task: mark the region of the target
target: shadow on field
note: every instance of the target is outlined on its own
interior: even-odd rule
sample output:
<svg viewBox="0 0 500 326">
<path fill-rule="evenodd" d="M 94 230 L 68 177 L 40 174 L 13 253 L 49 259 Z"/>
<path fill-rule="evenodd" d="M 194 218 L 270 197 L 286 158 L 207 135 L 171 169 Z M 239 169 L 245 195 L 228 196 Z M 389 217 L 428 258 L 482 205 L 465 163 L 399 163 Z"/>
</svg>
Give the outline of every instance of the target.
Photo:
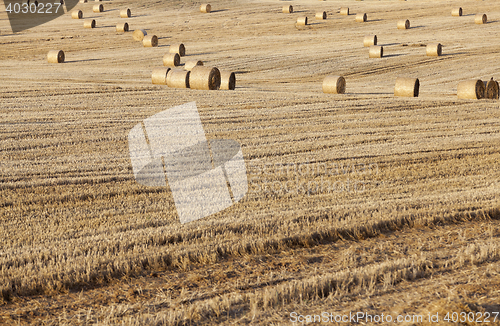
<svg viewBox="0 0 500 326">
<path fill-rule="evenodd" d="M 394 57 L 405 55 L 403 54 L 389 54 L 387 55 L 382 56 L 385 58 Z"/>
<path fill-rule="evenodd" d="M 104 59 L 85 59 L 83 60 L 78 60 L 64 61 L 64 63 L 70 63 L 83 62 L 96 61 L 100 61 Z"/>
<path fill-rule="evenodd" d="M 402 43 L 388 43 L 386 44 L 376 44 L 384 47 L 399 45 Z"/>
</svg>

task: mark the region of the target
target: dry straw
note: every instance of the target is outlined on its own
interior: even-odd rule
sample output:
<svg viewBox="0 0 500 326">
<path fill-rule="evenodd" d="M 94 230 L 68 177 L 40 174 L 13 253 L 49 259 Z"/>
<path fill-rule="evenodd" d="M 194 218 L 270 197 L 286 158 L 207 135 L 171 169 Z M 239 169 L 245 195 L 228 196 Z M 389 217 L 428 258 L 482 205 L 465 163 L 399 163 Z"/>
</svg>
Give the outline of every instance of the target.
<svg viewBox="0 0 500 326">
<path fill-rule="evenodd" d="M 315 14 L 315 18 L 319 20 L 322 20 L 327 19 L 327 14 L 324 10 L 323 12 L 319 12 Z"/>
<path fill-rule="evenodd" d="M 142 40 L 144 48 L 145 47 L 157 47 L 158 45 L 158 39 L 156 35 L 146 35 Z"/>
<path fill-rule="evenodd" d="M 200 7 L 200 12 L 205 13 L 210 13 L 211 11 L 211 5 L 209 4 L 202 4 Z"/>
<path fill-rule="evenodd" d="M 180 57 L 186 56 L 185 55 L 185 48 L 184 44 L 180 43 L 176 44 L 171 44 L 169 48 L 169 53 L 178 53 Z"/>
<path fill-rule="evenodd" d="M 420 84 L 418 78 L 413 78 L 397 77 L 396 80 L 394 92 L 394 96 L 407 97 L 418 97 Z"/>
<path fill-rule="evenodd" d="M 285 13 L 293 13 L 293 6 L 291 5 L 287 5 L 282 7 L 282 12 Z"/>
<path fill-rule="evenodd" d="M 323 92 L 326 93 L 337 94 L 341 94 L 345 93 L 346 82 L 345 81 L 344 77 L 340 76 L 326 76 L 323 81 L 322 88 Z"/>
<path fill-rule="evenodd" d="M 380 46 L 374 45 L 369 47 L 369 58 L 382 58 L 383 56 L 383 46 Z"/>
<path fill-rule="evenodd" d="M 82 19 L 83 17 L 83 12 L 80 10 L 77 10 L 73 11 L 71 15 L 73 19 Z"/>
<path fill-rule="evenodd" d="M 460 7 L 458 8 L 456 8 L 452 9 L 451 15 L 454 16 L 458 17 L 461 16 L 462 16 L 462 8 Z"/>
<path fill-rule="evenodd" d="M 47 59 L 49 63 L 63 63 L 65 59 L 65 55 L 63 51 L 61 50 L 50 50 L 47 55 Z"/>
<path fill-rule="evenodd" d="M 96 13 L 103 12 L 104 10 L 104 8 L 102 4 L 97 4 L 93 6 L 93 12 Z"/>
<path fill-rule="evenodd" d="M 491 78 L 491 80 L 487 82 L 485 82 L 485 88 L 486 86 L 485 93 L 485 97 L 488 99 L 499 99 L 499 83 Z"/>
<path fill-rule="evenodd" d="M 365 13 L 360 13 L 362 14 L 357 14 L 355 18 L 355 21 L 358 22 L 366 22 L 367 20 L 367 14 Z"/>
<path fill-rule="evenodd" d="M 364 38 L 363 42 L 363 46 L 365 47 L 369 47 L 375 45 L 377 45 L 377 36 L 375 35 L 366 35 Z"/>
<path fill-rule="evenodd" d="M 409 29 L 410 27 L 410 22 L 407 18 L 407 20 L 399 20 L 397 23 L 397 28 L 400 29 Z"/>
<path fill-rule="evenodd" d="M 166 66 L 170 66 L 175 67 L 180 65 L 180 57 L 178 53 L 168 53 L 163 56 L 163 65 Z"/>
<path fill-rule="evenodd" d="M 96 21 L 92 19 L 93 20 L 85 20 L 84 23 L 84 28 L 95 28 L 96 24 Z"/>
<path fill-rule="evenodd" d="M 184 69 L 187 70 L 191 71 L 193 67 L 198 66 L 203 66 L 203 62 L 202 61 L 192 60 L 191 61 L 187 61 L 184 66 Z"/>
<path fill-rule="evenodd" d="M 131 10 L 128 8 L 124 9 L 123 8 L 120 12 L 120 17 L 123 18 L 127 18 L 131 17 Z"/>
<path fill-rule="evenodd" d="M 457 90 L 457 94 L 458 98 L 463 99 L 480 99 L 484 97 L 485 90 L 485 86 L 482 80 L 466 80 L 468 81 L 463 81 L 458 84 Z"/>
<path fill-rule="evenodd" d="M 79 0 L 79 3 L 87 3 L 87 0 Z"/>
<path fill-rule="evenodd" d="M 475 17 L 475 23 L 478 24 L 486 24 L 487 20 L 487 15 L 485 14 L 477 14 Z"/>
<path fill-rule="evenodd" d="M 168 73 L 167 75 L 166 82 L 168 87 L 177 88 L 188 88 L 190 87 L 189 82 L 190 75 L 190 71 L 182 70 L 175 70 L 171 69 Z"/>
<path fill-rule="evenodd" d="M 220 88 L 221 81 L 221 77 L 220 72 L 216 67 L 196 66 L 192 68 L 191 73 L 189 78 L 189 82 L 190 88 L 194 89 L 205 90 L 215 90 Z"/>
<path fill-rule="evenodd" d="M 127 22 L 123 23 L 118 23 L 116 26 L 116 31 L 119 32 L 128 32 L 129 30 L 129 26 Z"/>
<path fill-rule="evenodd" d="M 167 83 L 167 75 L 170 70 L 170 68 L 166 67 L 162 67 L 158 68 L 154 68 L 152 72 L 152 84 L 166 85 Z"/>
<path fill-rule="evenodd" d="M 439 43 L 435 43 L 433 44 L 428 44 L 426 47 L 426 55 L 429 56 L 441 56 L 442 52 L 442 45 Z"/>
<path fill-rule="evenodd" d="M 224 71 L 220 71 L 220 78 L 221 80 L 220 85 L 220 89 L 225 90 L 234 90 L 235 88 L 236 81 L 235 74 L 234 72 Z"/>
<path fill-rule="evenodd" d="M 307 25 L 308 19 L 307 21 L 307 17 L 301 17 L 297 18 L 297 23 L 295 23 L 299 26 L 303 26 Z"/>
<path fill-rule="evenodd" d="M 340 11 L 340 15 L 349 15 L 349 8 L 345 7 L 343 8 L 341 8 Z"/>
<path fill-rule="evenodd" d="M 137 41 L 142 41 L 147 34 L 146 30 L 142 29 L 138 29 L 133 32 L 133 39 Z"/>
</svg>

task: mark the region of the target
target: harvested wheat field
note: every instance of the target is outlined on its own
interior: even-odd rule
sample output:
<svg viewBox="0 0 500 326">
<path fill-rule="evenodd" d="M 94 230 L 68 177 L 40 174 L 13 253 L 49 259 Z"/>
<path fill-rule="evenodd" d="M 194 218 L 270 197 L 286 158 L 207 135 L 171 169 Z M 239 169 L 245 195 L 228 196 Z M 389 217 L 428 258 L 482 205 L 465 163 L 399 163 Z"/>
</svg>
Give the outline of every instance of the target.
<svg viewBox="0 0 500 326">
<path fill-rule="evenodd" d="M 201 1 L 103 0 L 104 12 L 92 12 L 93 1 L 76 5 L 86 19 L 97 21 L 94 29 L 84 28 L 81 20 L 71 18 L 71 12 L 40 26 L 12 35 L 4 6 L 0 19 L 0 325 L 286 325 L 311 322 L 335 325 L 361 324 L 442 325 L 500 325 L 500 102 L 496 99 L 457 99 L 457 85 L 464 80 L 500 80 L 500 3 L 496 0 L 383 0 L 211 1 L 211 13 L 200 13 Z M 234 139 L 241 145 L 248 181 L 248 192 L 241 200 L 224 211 L 181 225 L 169 187 L 145 187 L 134 180 L 127 135 L 135 125 L 159 112 L 189 102 L 196 102 L 207 139 Z M 200 90 L 152 84 L 152 71 L 163 66 L 162 59 L 173 43 L 187 47 L 179 69 L 188 61 L 202 61 L 204 66 L 235 73 L 235 90 Z M 418 98 L 393 96 L 397 77 L 419 78 Z M 322 83 L 327 75 L 345 78 L 345 94 L 323 94 Z M 371 59 L 363 42 L 365 35 L 375 35 L 385 55 Z M 159 37 L 157 47 L 145 47 L 131 36 L 139 28 Z M 49 50 L 64 50 L 64 63 L 47 63 Z M 441 56 L 426 56 L 426 45 L 441 43 Z M 116 24 L 127 22 L 131 32 L 116 33 Z M 411 20 L 410 29 L 397 29 L 398 20 Z M 486 24 L 475 24 L 475 14 L 487 14 Z M 308 16 L 308 25 L 296 26 L 297 18 Z M 120 10 L 130 8 L 132 16 L 120 19 Z M 358 13 L 367 13 L 367 22 L 355 22 Z M 283 5 L 293 4 L 293 13 L 282 13 Z M 462 7 L 463 16 L 451 16 L 452 9 Z M 314 20 L 315 13 L 325 11 L 327 19 Z M 339 15 L 340 7 L 349 7 L 349 15 Z M 354 322 L 349 315 L 364 315 Z"/>
</svg>

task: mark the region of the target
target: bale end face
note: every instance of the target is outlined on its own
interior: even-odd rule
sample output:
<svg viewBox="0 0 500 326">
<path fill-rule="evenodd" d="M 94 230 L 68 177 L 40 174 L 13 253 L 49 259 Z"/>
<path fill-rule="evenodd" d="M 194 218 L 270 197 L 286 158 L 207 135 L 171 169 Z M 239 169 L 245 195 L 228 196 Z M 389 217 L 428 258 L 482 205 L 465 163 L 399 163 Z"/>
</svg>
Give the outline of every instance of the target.
<svg viewBox="0 0 500 326">
<path fill-rule="evenodd" d="M 499 83 L 491 78 L 491 80 L 487 82 L 485 82 L 485 98 L 490 99 L 499 99 Z"/>
<path fill-rule="evenodd" d="M 326 76 L 323 81 L 322 88 L 322 89 L 324 93 L 337 94 L 344 94 L 346 85 L 345 78 L 341 76 Z"/>
<path fill-rule="evenodd" d="M 477 14 L 475 17 L 475 23 L 478 24 L 486 24 L 487 22 L 487 15 L 485 14 Z"/>
<path fill-rule="evenodd" d="M 293 13 L 293 6 L 291 5 L 286 5 L 288 6 L 283 6 L 282 8 L 282 12 L 285 13 Z"/>
<path fill-rule="evenodd" d="M 366 22 L 367 20 L 367 14 L 365 13 L 360 14 L 356 15 L 355 21 L 358 22 Z"/>
<path fill-rule="evenodd" d="M 143 39 L 143 46 L 146 47 L 157 47 L 158 45 L 158 39 L 156 35 L 146 35 Z"/>
<path fill-rule="evenodd" d="M 466 80 L 468 81 L 463 81 L 458 84 L 457 89 L 457 97 L 460 99 L 480 99 L 484 97 L 485 93 L 485 86 L 482 80 Z"/>
<path fill-rule="evenodd" d="M 211 5 L 209 4 L 202 4 L 200 7 L 200 12 L 205 13 L 210 13 L 211 11 Z"/>
<path fill-rule="evenodd" d="M 419 89 L 420 85 L 419 80 L 418 78 L 411 78 L 397 77 L 395 85 L 394 96 L 407 97 L 418 97 L 419 95 Z"/>
<path fill-rule="evenodd" d="M 63 63 L 65 60 L 65 55 L 63 51 L 61 50 L 50 50 L 47 55 L 47 59 L 49 63 Z"/>
<path fill-rule="evenodd" d="M 428 44 L 426 47 L 426 55 L 429 56 L 441 56 L 442 52 L 442 45 L 439 43 L 435 44 Z"/>
</svg>

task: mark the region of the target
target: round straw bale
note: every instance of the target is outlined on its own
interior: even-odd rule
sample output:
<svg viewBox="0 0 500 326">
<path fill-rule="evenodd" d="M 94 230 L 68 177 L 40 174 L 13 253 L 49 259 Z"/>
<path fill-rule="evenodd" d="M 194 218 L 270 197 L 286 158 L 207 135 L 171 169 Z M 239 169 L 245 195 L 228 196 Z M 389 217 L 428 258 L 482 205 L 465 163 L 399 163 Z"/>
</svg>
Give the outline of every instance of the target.
<svg viewBox="0 0 500 326">
<path fill-rule="evenodd" d="M 138 29 L 133 32 L 133 39 L 137 41 L 142 41 L 147 34 L 146 30 L 142 29 Z"/>
<path fill-rule="evenodd" d="M 367 14 L 365 13 L 360 13 L 362 14 L 357 14 L 355 18 L 355 21 L 358 22 L 366 22 L 367 20 Z"/>
<path fill-rule="evenodd" d="M 202 4 L 200 7 L 200 12 L 205 13 L 210 13 L 211 11 L 211 5 L 209 4 Z"/>
<path fill-rule="evenodd" d="M 131 10 L 128 8 L 124 9 L 123 8 L 120 12 L 120 17 L 123 18 L 127 18 L 131 17 Z"/>
<path fill-rule="evenodd" d="M 84 23 L 84 28 L 95 28 L 96 24 L 96 22 L 93 18 L 92 20 L 85 20 Z"/>
<path fill-rule="evenodd" d="M 176 44 L 171 44 L 169 48 L 169 53 L 178 53 L 180 57 L 186 56 L 185 55 L 185 48 L 184 44 L 180 43 Z"/>
<path fill-rule="evenodd" d="M 167 83 L 167 75 L 171 68 L 167 67 L 161 67 L 159 68 L 154 68 L 152 72 L 152 84 L 166 85 Z"/>
<path fill-rule="evenodd" d="M 407 20 L 399 20 L 397 23 L 397 28 L 400 29 L 409 29 L 410 27 L 410 22 L 407 18 Z"/>
<path fill-rule="evenodd" d="M 369 47 L 373 45 L 377 45 L 377 36 L 375 35 L 366 35 L 364 38 L 363 42 L 363 46 L 365 47 Z"/>
<path fill-rule="evenodd" d="M 486 24 L 487 20 L 487 15 L 485 14 L 477 14 L 475 17 L 475 23 L 478 24 Z"/>
<path fill-rule="evenodd" d="M 323 93 L 341 94 L 345 93 L 345 87 L 346 85 L 344 77 L 338 76 L 326 76 L 323 81 L 322 87 Z"/>
<path fill-rule="evenodd" d="M 220 76 L 221 80 L 220 85 L 220 89 L 225 90 L 234 90 L 235 88 L 236 81 L 235 74 L 234 72 L 224 71 L 220 71 Z"/>
<path fill-rule="evenodd" d="M 104 10 L 104 8 L 102 4 L 97 4 L 93 6 L 93 12 L 96 13 L 103 12 Z"/>
<path fill-rule="evenodd" d="M 83 17 L 83 12 L 80 10 L 77 10 L 73 11 L 71 15 L 73 19 L 82 19 Z"/>
<path fill-rule="evenodd" d="M 458 8 L 456 8 L 452 9 L 451 15 L 454 16 L 462 16 L 462 8 L 460 7 Z"/>
<path fill-rule="evenodd" d="M 428 44 L 426 47 L 426 55 L 429 56 L 441 56 L 442 52 L 442 45 L 439 43 L 434 43 L 432 44 Z"/>
<path fill-rule="evenodd" d="M 491 78 L 491 80 L 487 82 L 485 82 L 485 88 L 486 86 L 485 93 L 485 98 L 490 99 L 499 99 L 499 83 Z"/>
<path fill-rule="evenodd" d="M 349 15 L 349 8 L 345 7 L 341 8 L 340 9 L 340 15 Z"/>
<path fill-rule="evenodd" d="M 219 89 L 221 82 L 221 78 L 220 71 L 216 67 L 196 66 L 192 68 L 191 73 L 189 77 L 189 82 L 190 88 L 194 89 L 207 90 L 214 90 Z"/>
<path fill-rule="evenodd" d="M 129 30 L 129 26 L 127 22 L 123 23 L 118 23 L 116 26 L 116 31 L 119 32 L 128 32 Z"/>
<path fill-rule="evenodd" d="M 203 62 L 202 61 L 192 60 L 191 61 L 187 61 L 184 65 L 184 69 L 187 70 L 191 71 L 194 66 L 203 66 Z"/>
<path fill-rule="evenodd" d="M 158 45 L 158 39 L 156 35 L 146 35 L 143 39 L 143 46 L 146 47 L 157 47 Z"/>
<path fill-rule="evenodd" d="M 99 2 L 103 0 L 95 0 L 95 2 Z"/>
<path fill-rule="evenodd" d="M 293 6 L 291 5 L 287 5 L 282 7 L 282 12 L 285 13 L 293 13 Z"/>
<path fill-rule="evenodd" d="M 87 3 L 87 0 L 79 0 L 79 3 Z"/>
<path fill-rule="evenodd" d="M 383 46 L 374 45 L 369 47 L 369 58 L 382 58 L 383 56 Z"/>
<path fill-rule="evenodd" d="M 51 63 L 63 63 L 65 59 L 65 55 L 63 51 L 61 50 L 50 50 L 47 55 L 48 62 Z"/>
<path fill-rule="evenodd" d="M 177 88 L 188 88 L 190 87 L 189 83 L 190 71 L 182 70 L 177 70 L 171 69 L 168 73 L 166 78 L 166 82 L 168 87 Z"/>
<path fill-rule="evenodd" d="M 457 90 L 457 94 L 458 98 L 463 99 L 480 99 L 484 97 L 485 93 L 485 88 L 484 84 L 482 80 L 466 80 L 468 81 L 463 81 L 458 84 Z"/>
<path fill-rule="evenodd" d="M 297 19 L 297 23 L 295 23 L 299 26 L 303 26 L 307 25 L 307 17 L 300 17 L 298 18 Z"/>
<path fill-rule="evenodd" d="M 420 84 L 418 78 L 413 78 L 397 77 L 396 80 L 394 92 L 394 96 L 409 97 L 418 97 Z"/>
<path fill-rule="evenodd" d="M 320 12 L 316 13 L 315 18 L 319 20 L 323 20 L 327 18 L 327 14 L 324 10 L 323 12 Z"/>
<path fill-rule="evenodd" d="M 180 57 L 178 53 L 168 53 L 163 56 L 163 65 L 166 66 L 170 66 L 175 67 L 180 65 Z"/>
</svg>

